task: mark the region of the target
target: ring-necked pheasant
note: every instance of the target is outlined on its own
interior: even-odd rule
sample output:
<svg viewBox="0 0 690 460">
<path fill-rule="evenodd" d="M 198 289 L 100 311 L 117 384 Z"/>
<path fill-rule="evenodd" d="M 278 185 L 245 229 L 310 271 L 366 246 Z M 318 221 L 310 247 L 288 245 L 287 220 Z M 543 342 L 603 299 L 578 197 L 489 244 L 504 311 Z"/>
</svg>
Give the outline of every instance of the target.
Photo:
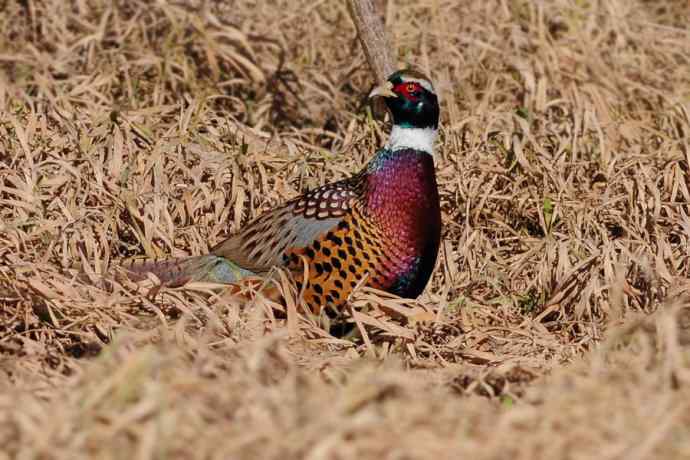
<svg viewBox="0 0 690 460">
<path fill-rule="evenodd" d="M 228 239 L 214 247 L 208 255 L 137 263 L 127 266 L 130 278 L 140 279 L 151 271 L 167 286 L 179 286 L 190 281 L 236 283 L 246 276 L 267 274 L 273 266 L 285 267 L 292 272 L 300 289 L 306 261 L 308 265 L 308 281 L 303 290 L 305 303 L 316 313 L 325 305 L 341 306 L 359 281 L 366 277 L 364 284 L 408 298 L 416 297 L 424 290 L 434 267 L 440 242 L 441 218 L 433 155 L 439 117 L 438 101 L 430 80 L 418 71 L 400 70 L 391 75 L 385 84 L 373 89 L 369 98 L 382 97 L 391 113 L 393 125 L 388 144 L 378 151 L 362 171 L 352 177 L 314 189 L 258 217 Z"/>
</svg>

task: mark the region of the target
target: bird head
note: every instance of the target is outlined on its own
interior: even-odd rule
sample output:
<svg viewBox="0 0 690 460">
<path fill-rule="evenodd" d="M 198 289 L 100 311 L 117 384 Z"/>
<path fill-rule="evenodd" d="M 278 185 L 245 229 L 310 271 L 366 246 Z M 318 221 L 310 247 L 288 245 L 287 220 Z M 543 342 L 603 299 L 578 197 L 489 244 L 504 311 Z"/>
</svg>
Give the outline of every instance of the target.
<svg viewBox="0 0 690 460">
<path fill-rule="evenodd" d="M 430 79 L 420 72 L 413 69 L 398 70 L 390 76 L 385 83 L 373 89 L 369 96 L 371 98 L 382 98 L 391 114 L 394 126 L 405 128 L 438 129 L 439 109 L 438 99 Z"/>
</svg>

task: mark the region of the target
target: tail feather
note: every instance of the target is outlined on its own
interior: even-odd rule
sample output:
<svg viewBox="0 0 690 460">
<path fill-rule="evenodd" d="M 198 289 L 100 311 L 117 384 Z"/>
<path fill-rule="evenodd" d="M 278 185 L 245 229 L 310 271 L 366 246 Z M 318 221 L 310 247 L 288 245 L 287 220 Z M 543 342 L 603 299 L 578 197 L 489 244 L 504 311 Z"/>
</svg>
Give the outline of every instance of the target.
<svg viewBox="0 0 690 460">
<path fill-rule="evenodd" d="M 230 291 L 248 299 L 253 299 L 255 294 L 259 289 L 263 297 L 279 304 L 284 302 L 283 292 L 273 283 L 267 283 L 264 277 L 241 267 L 227 258 L 209 254 L 209 255 L 155 260 L 151 259 L 136 259 L 128 261 L 120 265 L 124 275 L 131 281 L 138 282 L 146 280 L 149 273 L 154 274 L 160 281 L 162 286 L 174 288 L 179 287 L 191 282 L 204 282 L 234 285 Z M 245 292 L 244 287 L 251 287 Z"/>
<path fill-rule="evenodd" d="M 182 258 L 155 260 L 134 260 L 122 265 L 128 278 L 133 281 L 141 281 L 146 279 L 147 274 L 151 273 L 158 277 L 163 285 L 170 287 L 178 287 L 190 282 L 208 282 L 226 284 L 235 283 L 248 276 L 254 275 L 253 273 L 240 267 L 228 259 L 213 255 L 205 255 Z"/>
</svg>

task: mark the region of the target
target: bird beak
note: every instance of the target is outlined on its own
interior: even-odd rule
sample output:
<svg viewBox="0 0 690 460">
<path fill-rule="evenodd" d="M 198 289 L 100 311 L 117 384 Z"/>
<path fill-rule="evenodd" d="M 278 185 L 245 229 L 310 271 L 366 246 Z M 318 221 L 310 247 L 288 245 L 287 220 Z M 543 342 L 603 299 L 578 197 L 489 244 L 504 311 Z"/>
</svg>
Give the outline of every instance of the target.
<svg viewBox="0 0 690 460">
<path fill-rule="evenodd" d="M 381 85 L 374 88 L 369 95 L 369 98 L 373 98 L 378 96 L 381 97 L 390 97 L 394 98 L 398 95 L 392 91 L 394 85 L 390 81 L 386 81 L 385 83 Z"/>
</svg>

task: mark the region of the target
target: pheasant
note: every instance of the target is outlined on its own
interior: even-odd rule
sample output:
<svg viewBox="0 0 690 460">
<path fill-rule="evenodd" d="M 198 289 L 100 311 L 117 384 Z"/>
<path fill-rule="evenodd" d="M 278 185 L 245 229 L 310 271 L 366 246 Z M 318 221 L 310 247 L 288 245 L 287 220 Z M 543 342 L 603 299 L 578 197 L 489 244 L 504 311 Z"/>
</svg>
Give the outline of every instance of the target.
<svg viewBox="0 0 690 460">
<path fill-rule="evenodd" d="M 394 72 L 383 85 L 374 88 L 369 98 L 383 98 L 392 118 L 392 129 L 388 143 L 376 153 L 371 161 L 356 175 L 312 190 L 258 217 L 235 234 L 211 249 L 209 254 L 184 258 L 131 263 L 126 269 L 130 278 L 138 280 L 153 272 L 166 286 L 176 287 L 192 281 L 234 284 L 246 277 L 267 275 L 272 267 L 282 267 L 292 274 L 307 307 L 317 314 L 324 306 L 341 308 L 357 284 L 363 284 L 407 298 L 417 297 L 427 285 L 434 268 L 440 242 L 441 218 L 433 155 L 439 117 L 438 100 L 430 80 L 418 71 L 408 69 Z M 306 285 L 302 286 L 305 262 L 308 267 Z"/>
</svg>

